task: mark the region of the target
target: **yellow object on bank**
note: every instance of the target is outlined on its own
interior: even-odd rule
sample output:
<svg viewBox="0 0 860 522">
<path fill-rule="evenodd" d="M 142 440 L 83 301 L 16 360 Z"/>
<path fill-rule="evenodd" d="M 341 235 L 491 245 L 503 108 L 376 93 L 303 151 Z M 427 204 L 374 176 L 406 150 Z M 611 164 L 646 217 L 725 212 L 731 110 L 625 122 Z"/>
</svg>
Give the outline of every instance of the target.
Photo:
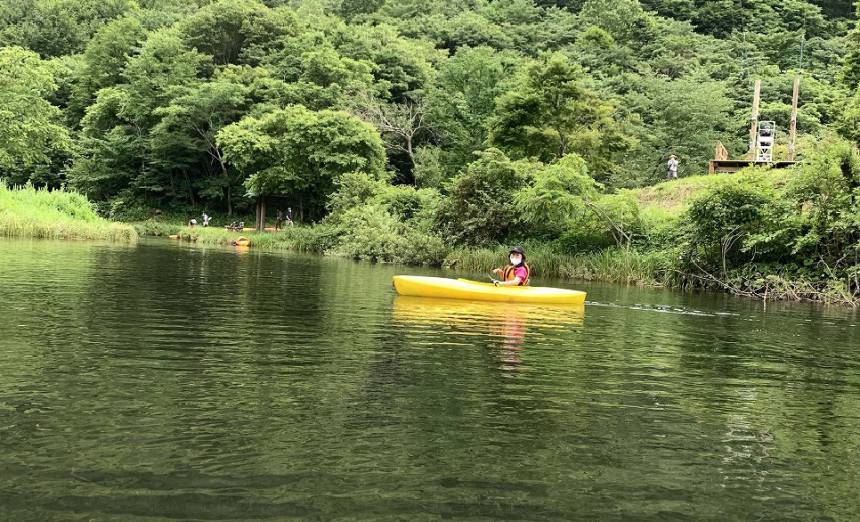
<svg viewBox="0 0 860 522">
<path fill-rule="evenodd" d="M 245 237 L 239 237 L 239 238 L 235 240 L 235 245 L 238 246 L 250 246 L 250 239 L 249 239 Z"/>
<path fill-rule="evenodd" d="M 454 279 L 435 277 L 402 275 L 393 277 L 394 287 L 400 295 L 424 297 L 505 302 L 517 302 L 563 304 L 583 305 L 587 294 L 581 291 L 544 287 L 518 286 L 495 286 L 491 283 L 485 283 L 461 279 Z"/>
</svg>

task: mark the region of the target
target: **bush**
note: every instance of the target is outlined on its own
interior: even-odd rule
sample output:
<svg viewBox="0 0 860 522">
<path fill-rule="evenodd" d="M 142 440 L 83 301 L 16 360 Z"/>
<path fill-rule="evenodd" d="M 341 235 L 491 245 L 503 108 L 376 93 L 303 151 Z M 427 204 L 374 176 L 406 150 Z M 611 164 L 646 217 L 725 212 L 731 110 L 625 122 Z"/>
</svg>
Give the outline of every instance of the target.
<svg viewBox="0 0 860 522">
<path fill-rule="evenodd" d="M 719 268 L 724 276 L 729 268 L 748 261 L 746 246 L 751 234 L 759 234 L 764 231 L 766 224 L 763 219 L 768 213 L 767 207 L 774 201 L 772 191 L 749 183 L 718 185 L 700 195 L 692 201 L 683 219 L 687 232 L 687 259 L 696 269 L 713 270 Z"/>
<path fill-rule="evenodd" d="M 346 212 L 342 217 L 340 225 L 340 236 L 334 248 L 335 252 L 358 259 L 367 259 L 372 261 L 417 264 L 441 265 L 446 255 L 446 250 L 441 237 L 415 229 L 404 225 L 380 205 L 365 205 Z"/>
<path fill-rule="evenodd" d="M 514 162 L 497 149 L 489 149 L 479 154 L 479 159 L 469 165 L 452 180 L 448 196 L 441 203 L 438 220 L 444 235 L 464 244 L 479 245 L 505 241 L 516 229 L 519 214 L 514 201 L 514 193 L 529 183 L 531 167 L 527 162 Z"/>
</svg>

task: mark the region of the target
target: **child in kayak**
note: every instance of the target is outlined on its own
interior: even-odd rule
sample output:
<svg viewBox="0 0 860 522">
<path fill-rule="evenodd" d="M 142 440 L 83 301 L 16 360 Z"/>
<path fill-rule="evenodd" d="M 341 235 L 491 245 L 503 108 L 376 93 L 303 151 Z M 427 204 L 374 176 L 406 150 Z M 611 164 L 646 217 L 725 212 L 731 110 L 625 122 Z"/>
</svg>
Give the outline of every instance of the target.
<svg viewBox="0 0 860 522">
<path fill-rule="evenodd" d="M 521 247 L 517 246 L 510 250 L 509 257 L 510 264 L 503 268 L 494 269 L 492 273 L 502 275 L 501 280 L 492 279 L 495 286 L 528 286 L 530 270 L 526 262 L 526 257 L 524 251 Z"/>
</svg>

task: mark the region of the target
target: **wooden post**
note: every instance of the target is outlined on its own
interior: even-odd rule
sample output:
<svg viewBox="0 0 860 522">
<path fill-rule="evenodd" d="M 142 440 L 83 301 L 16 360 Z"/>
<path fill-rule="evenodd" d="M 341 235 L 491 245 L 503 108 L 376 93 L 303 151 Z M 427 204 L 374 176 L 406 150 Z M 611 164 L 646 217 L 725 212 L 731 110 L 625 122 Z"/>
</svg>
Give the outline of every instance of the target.
<svg viewBox="0 0 860 522">
<path fill-rule="evenodd" d="M 754 91 L 753 104 L 751 116 L 750 135 L 750 140 L 749 155 L 751 160 L 755 161 L 758 154 L 758 128 L 759 108 L 760 98 L 761 80 L 756 79 L 754 86 Z"/>
<path fill-rule="evenodd" d="M 800 76 L 797 76 L 794 80 L 793 89 L 791 118 L 790 123 L 790 131 L 788 149 L 788 161 L 794 161 L 796 156 L 796 141 L 797 121 L 799 94 Z"/>
</svg>

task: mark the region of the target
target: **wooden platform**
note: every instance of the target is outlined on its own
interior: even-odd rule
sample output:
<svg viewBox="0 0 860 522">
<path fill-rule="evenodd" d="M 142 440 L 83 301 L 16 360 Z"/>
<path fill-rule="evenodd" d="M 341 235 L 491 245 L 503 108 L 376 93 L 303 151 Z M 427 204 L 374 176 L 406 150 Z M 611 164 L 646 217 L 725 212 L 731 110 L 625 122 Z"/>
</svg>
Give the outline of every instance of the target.
<svg viewBox="0 0 860 522">
<path fill-rule="evenodd" d="M 772 168 L 789 168 L 796 164 L 796 161 L 785 161 L 763 162 L 759 162 L 748 160 L 741 160 L 719 159 L 709 161 L 709 174 L 724 173 L 733 173 L 750 166 L 769 166 Z"/>
</svg>

